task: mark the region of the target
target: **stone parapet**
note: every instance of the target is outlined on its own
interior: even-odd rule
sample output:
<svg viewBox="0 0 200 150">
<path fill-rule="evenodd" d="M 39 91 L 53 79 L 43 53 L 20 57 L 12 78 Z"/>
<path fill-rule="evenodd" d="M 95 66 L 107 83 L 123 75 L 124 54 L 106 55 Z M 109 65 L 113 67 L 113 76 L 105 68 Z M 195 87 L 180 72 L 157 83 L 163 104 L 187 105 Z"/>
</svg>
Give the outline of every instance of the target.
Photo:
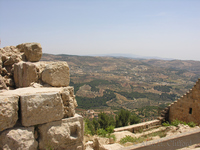
<svg viewBox="0 0 200 150">
<path fill-rule="evenodd" d="M 83 150 L 83 118 L 80 116 L 75 114 L 75 108 L 78 106 L 74 94 L 74 88 L 69 86 L 70 78 L 69 67 L 66 61 L 52 62 L 38 62 L 42 55 L 42 46 L 38 43 L 23 43 L 16 46 L 8 46 L 0 49 L 0 149 L 5 150 L 13 149 L 22 150 L 35 150 L 39 149 L 44 150 L 48 149 L 79 150 Z"/>
<path fill-rule="evenodd" d="M 55 87 L 65 87 L 69 86 L 70 78 L 70 72 L 69 67 L 66 61 L 50 62 L 38 62 L 41 58 L 42 54 L 42 48 L 40 44 L 41 43 L 23 43 L 16 46 L 9 46 L 2 48 L 0 48 L 0 90 L 3 89 L 12 89 L 31 86 L 31 83 L 37 83 L 41 84 L 41 86 L 47 85 Z"/>
<path fill-rule="evenodd" d="M 136 124 L 123 127 L 116 128 L 115 127 L 114 132 L 127 131 L 129 131 L 135 133 L 139 132 L 141 130 L 147 130 L 151 128 L 152 127 L 158 126 L 161 125 L 161 120 L 151 120 L 153 121 L 149 121 L 141 123 Z"/>
<path fill-rule="evenodd" d="M 44 88 L 45 87 L 38 88 L 28 87 L 26 88 L 21 88 L 14 90 L 6 91 L 2 91 L 0 94 L 0 102 L 2 107 L 1 112 L 4 113 L 0 116 L 0 120 L 2 120 L 1 128 L 1 131 L 7 128 L 14 126 L 14 125 L 18 119 L 18 114 L 20 115 L 20 120 L 22 125 L 25 126 L 31 126 L 41 124 L 58 120 L 60 120 L 64 117 L 73 117 L 75 114 L 75 108 L 77 107 L 77 103 L 74 95 L 73 88 L 74 87 L 54 88 L 50 88 L 52 87 Z M 20 111 L 18 112 L 18 106 L 20 106 L 19 109 Z M 9 121 L 4 120 L 7 118 L 8 120 Z M 6 123 L 10 122 L 10 124 Z"/>
<path fill-rule="evenodd" d="M 0 128 L 1 129 L 0 136 L 0 149 L 13 149 L 13 147 L 21 149 L 37 149 L 37 145 L 39 144 L 39 149 L 46 149 L 50 148 L 57 149 L 83 149 L 83 118 L 75 113 L 75 109 L 77 105 L 74 94 L 74 90 L 73 87 L 47 88 L 42 87 L 38 88 L 29 87 L 27 88 L 20 88 L 15 90 L 7 91 L 1 91 L 0 96 L 0 106 L 1 110 L 0 121 L 1 121 Z"/>
</svg>

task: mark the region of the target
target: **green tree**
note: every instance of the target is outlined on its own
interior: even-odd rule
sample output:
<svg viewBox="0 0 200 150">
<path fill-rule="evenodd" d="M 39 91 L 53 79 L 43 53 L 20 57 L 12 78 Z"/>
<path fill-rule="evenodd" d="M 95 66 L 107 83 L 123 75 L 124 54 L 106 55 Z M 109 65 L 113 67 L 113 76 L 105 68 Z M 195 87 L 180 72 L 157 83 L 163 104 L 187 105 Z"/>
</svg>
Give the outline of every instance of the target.
<svg viewBox="0 0 200 150">
<path fill-rule="evenodd" d="M 115 126 L 115 122 L 113 117 L 101 112 L 98 116 L 98 122 L 100 126 L 100 128 L 106 129 L 107 127 L 111 125 Z"/>
<path fill-rule="evenodd" d="M 140 118 L 134 113 L 132 113 L 130 117 L 130 124 L 136 124 L 140 122 Z"/>
<path fill-rule="evenodd" d="M 94 127 L 95 131 L 97 131 L 99 127 L 99 124 L 96 118 L 93 118 L 92 123 Z"/>
<path fill-rule="evenodd" d="M 96 134 L 95 126 L 94 126 L 92 121 L 88 119 L 86 119 L 85 122 L 86 129 L 89 130 L 87 132 L 88 134 L 92 134 L 92 135 Z"/>
<path fill-rule="evenodd" d="M 130 120 L 130 115 L 131 115 L 130 111 L 122 109 L 121 109 L 116 117 L 116 127 L 118 127 L 127 126 Z"/>
</svg>

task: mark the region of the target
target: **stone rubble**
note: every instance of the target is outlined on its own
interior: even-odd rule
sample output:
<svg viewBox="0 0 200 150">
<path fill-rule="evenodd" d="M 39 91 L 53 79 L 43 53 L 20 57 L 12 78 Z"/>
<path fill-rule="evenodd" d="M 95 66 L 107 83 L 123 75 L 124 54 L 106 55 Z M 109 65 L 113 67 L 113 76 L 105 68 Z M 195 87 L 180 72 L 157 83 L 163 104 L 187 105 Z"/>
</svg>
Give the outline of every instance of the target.
<svg viewBox="0 0 200 150">
<path fill-rule="evenodd" d="M 42 56 L 42 48 L 40 44 L 41 43 L 23 43 L 16 46 L 9 46 L 2 48 L 0 48 L 0 75 L 1 73 L 0 80 L 0 89 L 13 89 L 17 88 L 28 87 L 33 83 L 38 83 L 42 85 L 43 86 L 50 85 L 48 86 L 59 87 L 65 87 L 69 86 L 70 79 L 69 68 L 68 63 L 63 61 L 53 62 L 39 62 Z"/>
</svg>

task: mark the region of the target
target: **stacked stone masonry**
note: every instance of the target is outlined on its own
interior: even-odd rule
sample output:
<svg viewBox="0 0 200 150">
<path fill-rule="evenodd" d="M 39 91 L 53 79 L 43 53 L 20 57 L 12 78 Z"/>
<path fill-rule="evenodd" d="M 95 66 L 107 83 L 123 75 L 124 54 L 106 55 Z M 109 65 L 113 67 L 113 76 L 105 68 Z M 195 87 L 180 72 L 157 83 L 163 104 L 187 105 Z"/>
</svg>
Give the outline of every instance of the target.
<svg viewBox="0 0 200 150">
<path fill-rule="evenodd" d="M 133 133 L 136 133 L 141 131 L 141 130 L 143 131 L 148 130 L 153 128 L 158 127 L 161 125 L 161 120 L 157 119 L 155 120 L 153 120 L 145 122 L 140 123 L 127 126 L 123 127 L 116 128 L 115 127 L 114 132 L 129 131 Z"/>
<path fill-rule="evenodd" d="M 28 150 L 44 150 L 49 149 L 62 150 L 72 150 L 83 149 L 83 117 L 75 113 L 75 109 L 77 104 L 74 93 L 74 88 L 69 86 L 70 79 L 69 72 L 69 68 L 67 62 L 38 62 L 42 55 L 42 49 L 40 43 L 25 43 L 18 45 L 5 47 L 0 49 L 0 149 L 5 150 L 19 149 Z"/>
<path fill-rule="evenodd" d="M 198 79 L 198 80 L 192 89 L 191 89 L 185 94 L 176 101 L 169 106 L 162 112 L 161 116 L 164 117 L 165 120 L 170 122 L 176 119 L 187 122 L 194 122 L 200 125 L 200 117 L 199 113 L 200 107 L 200 79 Z"/>
</svg>

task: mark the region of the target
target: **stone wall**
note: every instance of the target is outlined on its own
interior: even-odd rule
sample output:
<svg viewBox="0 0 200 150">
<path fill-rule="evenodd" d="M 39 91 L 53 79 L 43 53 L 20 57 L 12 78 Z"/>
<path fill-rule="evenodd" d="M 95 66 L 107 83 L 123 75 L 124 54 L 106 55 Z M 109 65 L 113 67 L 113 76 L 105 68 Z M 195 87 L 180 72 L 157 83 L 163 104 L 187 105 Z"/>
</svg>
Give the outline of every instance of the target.
<svg viewBox="0 0 200 150">
<path fill-rule="evenodd" d="M 187 122 L 194 122 L 200 125 L 200 117 L 199 113 L 200 107 L 200 79 L 198 79 L 198 80 L 192 89 L 189 90 L 186 94 L 181 97 L 162 112 L 161 116 L 165 118 L 165 120 L 169 121 L 170 122 L 176 119 Z"/>
<path fill-rule="evenodd" d="M 69 68 L 67 62 L 38 62 L 42 55 L 42 49 L 40 43 L 24 43 L 17 46 L 9 46 L 0 49 L 0 149 L 6 150 L 17 149 L 32 150 L 61 149 L 70 150 L 83 149 L 83 120 L 82 116 L 75 114 L 75 109 L 77 104 L 74 93 L 74 88 L 69 86 L 69 82 L 70 78 L 69 73 Z"/>
<path fill-rule="evenodd" d="M 114 132 L 126 131 L 129 131 L 133 133 L 141 132 L 142 131 L 149 130 L 153 128 L 157 127 L 161 125 L 161 120 L 157 119 L 156 120 L 148 121 L 149 122 L 144 122 L 140 123 L 127 126 L 123 127 L 116 128 L 115 127 Z"/>
<path fill-rule="evenodd" d="M 120 150 L 175 150 L 180 149 L 187 150 L 192 149 L 187 147 L 196 144 L 198 144 L 200 141 L 200 129 L 196 129 L 196 130 L 186 132 L 171 136 L 158 139 L 157 140 L 145 141 L 144 142 L 123 148 L 119 149 Z M 194 149 L 192 150 L 198 150 L 199 148 Z"/>
<path fill-rule="evenodd" d="M 42 48 L 40 44 L 38 43 L 25 43 L 15 46 L 9 46 L 2 48 L 0 48 L 0 90 L 3 89 L 12 89 L 24 87 L 28 87 L 32 85 L 32 83 L 38 83 L 44 86 L 62 87 L 66 87 L 68 86 L 70 81 L 69 68 L 67 62 L 62 61 L 60 62 L 39 62 L 40 59 L 42 55 Z"/>
</svg>

